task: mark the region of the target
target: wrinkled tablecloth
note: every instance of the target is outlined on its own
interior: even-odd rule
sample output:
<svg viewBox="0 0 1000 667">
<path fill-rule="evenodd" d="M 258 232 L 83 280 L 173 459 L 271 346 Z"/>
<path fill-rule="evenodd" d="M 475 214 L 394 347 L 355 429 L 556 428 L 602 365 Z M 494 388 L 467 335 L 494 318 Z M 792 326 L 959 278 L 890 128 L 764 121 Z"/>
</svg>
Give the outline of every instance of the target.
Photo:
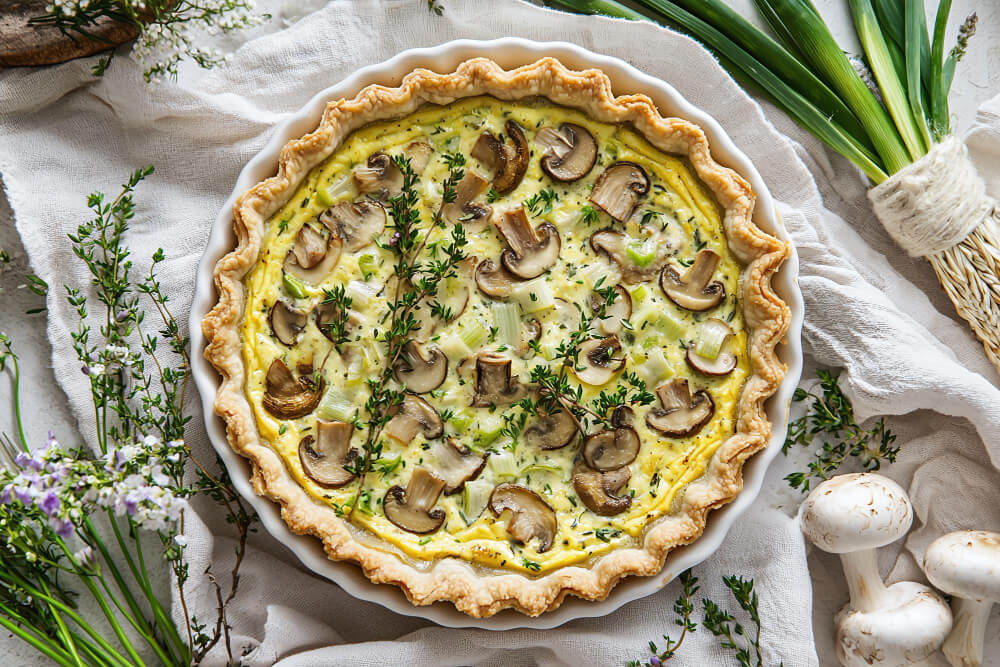
<svg viewBox="0 0 1000 667">
<path fill-rule="evenodd" d="M 694 104 L 713 114 L 761 170 L 798 249 L 806 308 L 807 380 L 816 366 L 844 367 L 843 383 L 859 416 L 906 415 L 889 420 L 902 448 L 897 462 L 884 471 L 909 489 L 917 516 L 909 538 L 881 550 L 881 564 L 890 579 L 923 578 L 917 564 L 927 543 L 944 532 L 962 527 L 1000 530 L 1000 398 L 996 372 L 953 311 L 927 264 L 907 257 L 893 245 L 868 210 L 861 176 L 769 106 L 762 110 L 696 42 L 652 25 L 565 15 L 512 0 L 451 1 L 439 17 L 415 0 L 334 2 L 281 31 L 275 21 L 237 49 L 230 66 L 206 73 L 185 69 L 176 85 L 139 85 L 140 68 L 129 58 L 118 58 L 102 80 L 91 76 L 86 59 L 51 68 L 0 71 L 0 172 L 26 250 L 37 273 L 51 284 L 87 285 L 84 269 L 73 258 L 65 235 L 86 218 L 85 195 L 96 188 L 111 192 L 138 166 L 155 163 L 157 173 L 139 187 L 137 216 L 128 238 L 139 274 L 155 247 L 167 250 L 160 277 L 182 323 L 210 226 L 243 165 L 264 145 L 274 126 L 317 92 L 365 65 L 385 60 L 403 49 L 456 39 L 514 35 L 537 40 L 566 40 L 625 60 L 673 85 Z M 676 631 L 671 607 L 680 589 L 677 582 L 604 618 L 575 621 L 555 630 L 496 632 L 439 628 L 356 599 L 306 572 L 289 552 L 265 535 L 253 536 L 239 595 L 229 611 L 237 649 L 245 648 L 247 665 L 617 664 L 646 656 L 646 642 Z M 832 661 L 832 614 L 847 600 L 839 562 L 806 546 L 793 517 L 801 497 L 781 480 L 788 471 L 801 468 L 808 451 L 778 458 L 756 503 L 734 526 L 721 550 L 695 570 L 703 595 L 737 608 L 719 578 L 729 573 L 753 577 L 760 596 L 765 664 L 809 666 Z M 188 518 L 189 560 L 193 574 L 188 603 L 204 618 L 214 618 L 215 599 L 196 575 L 209 566 L 224 572 L 233 560 L 231 533 L 210 508 L 196 504 Z M 67 342 L 75 320 L 59 289 L 48 296 L 48 335 L 53 344 L 53 368 L 85 435 L 90 436 L 88 385 Z M 1000 194 L 1000 98 L 985 104 L 967 141 L 995 195 Z M 688 637 L 676 665 L 730 665 L 716 639 L 703 630 Z M 187 432 L 192 448 L 209 450 L 196 400 L 189 402 L 195 417 Z M 996 638 L 999 624 L 995 613 L 987 635 Z M 208 664 L 219 664 L 225 657 L 216 651 Z"/>
</svg>

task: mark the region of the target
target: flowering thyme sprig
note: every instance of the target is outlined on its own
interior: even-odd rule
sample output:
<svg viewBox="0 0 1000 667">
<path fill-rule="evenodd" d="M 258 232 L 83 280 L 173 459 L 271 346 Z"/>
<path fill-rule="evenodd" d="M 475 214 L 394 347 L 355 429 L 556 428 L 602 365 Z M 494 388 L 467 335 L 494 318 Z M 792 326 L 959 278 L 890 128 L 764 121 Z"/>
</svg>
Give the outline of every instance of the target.
<svg viewBox="0 0 1000 667">
<path fill-rule="evenodd" d="M 133 47 L 133 54 L 145 66 L 144 77 L 147 82 L 176 78 L 180 63 L 187 58 L 204 68 L 214 67 L 227 61 L 229 57 L 217 49 L 202 47 L 198 43 L 209 37 L 259 25 L 270 16 L 256 14 L 253 0 L 119 0 L 51 0 L 46 14 L 31 19 L 32 24 L 53 26 L 75 38 L 99 40 L 91 34 L 98 22 L 108 20 L 135 27 L 139 33 Z M 105 74 L 113 56 L 109 55 L 100 59 L 93 69 L 96 76 Z"/>
<path fill-rule="evenodd" d="M 195 457 L 183 440 L 188 417 L 182 410 L 189 370 L 188 341 L 173 316 L 155 273 L 166 257 L 161 249 L 154 253 L 147 276 L 133 281 L 131 257 L 124 238 L 135 212 L 133 191 L 153 170 L 149 167 L 135 171 L 114 200 L 96 192 L 87 200 L 95 216 L 69 237 L 76 256 L 88 267 L 92 280 L 88 290 L 67 286 L 67 299 L 80 317 L 72 341 L 93 398 L 97 456 L 83 449 L 63 449 L 51 435 L 44 448 L 29 452 L 20 405 L 18 359 L 7 336 L 0 335 L 0 369 L 11 369 L 17 442 L 2 440 L 7 465 L 0 473 L 0 624 L 60 665 L 143 665 L 136 640 L 164 664 L 198 664 L 215 645 L 223 644 L 231 664 L 234 660 L 225 608 L 236 593 L 247 538 L 256 518 L 232 487 L 223 467 L 214 472 Z M 217 595 L 218 611 L 213 627 L 188 616 L 184 588 L 190 574 L 182 556 L 185 547 L 184 514 L 186 499 L 201 493 L 218 502 L 238 534 L 237 555 L 226 590 L 210 571 L 204 574 Z M 142 544 L 149 534 L 158 541 L 162 558 L 170 565 L 185 623 L 180 629 L 154 590 L 145 559 L 152 550 Z M 69 587 L 84 589 L 92 598 L 114 636 L 106 638 L 73 608 L 76 592 Z M 151 302 L 161 322 L 152 328 L 142 303 Z M 89 313 L 89 302 L 100 303 L 99 315 Z"/>
</svg>

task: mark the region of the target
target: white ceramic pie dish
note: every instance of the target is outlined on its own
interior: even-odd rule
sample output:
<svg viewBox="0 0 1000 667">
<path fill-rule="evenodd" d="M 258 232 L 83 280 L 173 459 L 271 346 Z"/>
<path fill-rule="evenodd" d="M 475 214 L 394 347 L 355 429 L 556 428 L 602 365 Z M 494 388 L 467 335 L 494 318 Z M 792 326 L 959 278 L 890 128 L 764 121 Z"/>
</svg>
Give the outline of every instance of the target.
<svg viewBox="0 0 1000 667">
<path fill-rule="evenodd" d="M 770 445 L 743 465 L 744 488 L 734 501 L 711 514 L 704 532 L 696 542 L 672 552 L 660 574 L 649 577 L 631 577 L 619 583 L 604 601 L 587 601 L 569 596 L 558 609 L 532 618 L 510 609 L 488 618 L 472 618 L 456 610 L 449 602 L 417 607 L 408 601 L 399 587 L 372 584 L 353 563 L 329 561 L 316 537 L 294 534 L 282 520 L 278 504 L 256 495 L 251 485 L 249 464 L 229 447 L 222 419 L 210 416 L 220 378 L 205 358 L 201 321 L 217 300 L 212 274 L 217 261 L 235 245 L 231 213 L 237 196 L 274 173 L 282 146 L 316 128 L 327 100 L 353 96 L 369 83 L 397 86 L 407 73 L 421 67 L 440 72 L 452 72 L 462 61 L 479 56 L 489 57 L 505 68 L 517 67 L 551 55 L 573 69 L 599 68 L 610 77 L 616 93 L 643 93 L 651 97 L 663 115 L 680 117 L 696 123 L 706 132 L 715 160 L 739 172 L 759 195 L 753 221 L 764 230 L 788 241 L 788 236 L 777 217 L 771 195 L 756 169 L 711 116 L 687 102 L 674 88 L 617 59 L 599 55 L 565 42 L 536 42 L 515 38 L 491 41 L 456 40 L 436 47 L 408 50 L 385 62 L 361 69 L 343 81 L 318 93 L 305 107 L 275 128 L 269 142 L 243 169 L 228 200 L 217 217 L 199 267 L 190 319 L 194 379 L 202 400 L 209 439 L 230 471 L 235 487 L 257 511 L 265 528 L 315 573 L 332 581 L 355 597 L 376 603 L 404 615 L 422 617 L 448 627 L 475 627 L 498 630 L 522 627 L 540 629 L 556 627 L 576 618 L 604 616 L 627 603 L 654 593 L 684 570 L 712 556 L 724 539 L 729 529 L 758 496 L 768 466 L 780 450 L 785 434 L 790 400 L 802 370 L 801 332 L 804 304 L 797 284 L 798 260 L 794 249 L 772 282 L 775 290 L 788 304 L 793 315 L 786 342 L 777 351 L 789 368 L 784 381 L 767 405 L 767 413 L 774 427 Z"/>
</svg>

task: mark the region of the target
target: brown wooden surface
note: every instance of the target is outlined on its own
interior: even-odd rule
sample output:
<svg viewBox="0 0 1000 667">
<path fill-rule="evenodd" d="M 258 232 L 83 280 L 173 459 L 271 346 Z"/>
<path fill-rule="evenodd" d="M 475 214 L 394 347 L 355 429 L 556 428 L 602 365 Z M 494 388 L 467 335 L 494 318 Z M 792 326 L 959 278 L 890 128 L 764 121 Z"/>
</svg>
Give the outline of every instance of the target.
<svg viewBox="0 0 1000 667">
<path fill-rule="evenodd" d="M 107 50 L 132 39 L 137 35 L 136 27 L 106 20 L 88 29 L 92 33 L 108 41 L 96 41 L 81 35 L 63 35 L 58 29 L 48 26 L 29 25 L 29 19 L 46 14 L 46 0 L 0 0 L 0 67 L 44 65 L 58 63 Z"/>
</svg>

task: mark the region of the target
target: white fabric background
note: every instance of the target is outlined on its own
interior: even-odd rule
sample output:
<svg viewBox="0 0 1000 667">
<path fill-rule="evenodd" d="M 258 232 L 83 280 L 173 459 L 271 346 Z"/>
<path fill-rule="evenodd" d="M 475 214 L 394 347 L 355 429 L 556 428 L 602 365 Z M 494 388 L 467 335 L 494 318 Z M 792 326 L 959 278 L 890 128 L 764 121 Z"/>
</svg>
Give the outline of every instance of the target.
<svg viewBox="0 0 1000 667">
<path fill-rule="evenodd" d="M 845 382 L 859 415 L 908 415 L 890 422 L 904 448 L 888 473 L 910 489 L 918 520 L 906 542 L 883 549 L 882 563 L 891 578 L 921 578 L 916 564 L 929 540 L 954 528 L 1000 529 L 1000 399 L 995 374 L 970 334 L 955 320 L 928 267 L 897 250 L 869 213 L 859 175 L 771 109 L 767 115 L 692 41 L 652 26 L 557 14 L 511 0 L 448 2 L 443 18 L 429 14 L 423 1 L 336 1 L 283 31 L 267 28 L 238 50 L 230 67 L 205 74 L 185 71 L 178 86 L 142 87 L 134 63 L 119 58 L 103 80 L 92 79 L 86 60 L 48 69 L 0 71 L 0 171 L 19 231 L 36 272 L 52 284 L 85 285 L 86 277 L 71 257 L 65 235 L 87 216 L 83 196 L 92 189 L 115 191 L 127 172 L 153 162 L 158 172 L 139 188 L 139 213 L 129 238 L 140 274 L 156 246 L 168 251 L 161 277 L 183 322 L 207 231 L 243 164 L 265 143 L 271 127 L 310 98 L 360 66 L 383 60 L 403 49 L 461 37 L 482 38 L 515 35 L 538 40 L 565 39 L 626 60 L 674 85 L 691 101 L 714 115 L 756 164 L 774 194 L 800 253 L 809 364 L 847 368 Z M 463 631 L 438 628 L 355 599 L 302 571 L 292 556 L 265 535 L 257 535 L 244 568 L 240 595 L 231 613 L 237 650 L 248 646 L 251 665 L 410 664 L 616 664 L 645 655 L 645 643 L 675 629 L 671 608 L 677 584 L 602 619 L 577 621 L 555 631 Z M 808 551 L 792 517 L 799 498 L 780 478 L 803 463 L 779 458 L 764 491 L 715 556 L 696 570 L 704 594 L 735 608 L 720 582 L 722 573 L 753 576 L 761 596 L 766 663 L 809 666 L 832 661 L 831 616 L 846 598 L 837 559 Z M 86 387 L 66 340 L 74 319 L 57 289 L 48 299 L 54 370 L 87 437 Z M 233 548 L 217 515 L 201 509 L 202 525 L 189 516 L 191 572 L 227 569 Z M 985 106 L 971 146 L 995 189 L 1000 185 L 1000 100 Z M 677 665 L 728 664 L 714 639 L 700 631 L 687 640 Z M 192 586 L 192 602 L 208 618 L 214 605 L 205 587 Z M 987 664 L 1000 664 L 997 614 L 993 615 Z M 189 428 L 189 442 L 204 451 L 207 447 L 199 416 Z"/>
</svg>

